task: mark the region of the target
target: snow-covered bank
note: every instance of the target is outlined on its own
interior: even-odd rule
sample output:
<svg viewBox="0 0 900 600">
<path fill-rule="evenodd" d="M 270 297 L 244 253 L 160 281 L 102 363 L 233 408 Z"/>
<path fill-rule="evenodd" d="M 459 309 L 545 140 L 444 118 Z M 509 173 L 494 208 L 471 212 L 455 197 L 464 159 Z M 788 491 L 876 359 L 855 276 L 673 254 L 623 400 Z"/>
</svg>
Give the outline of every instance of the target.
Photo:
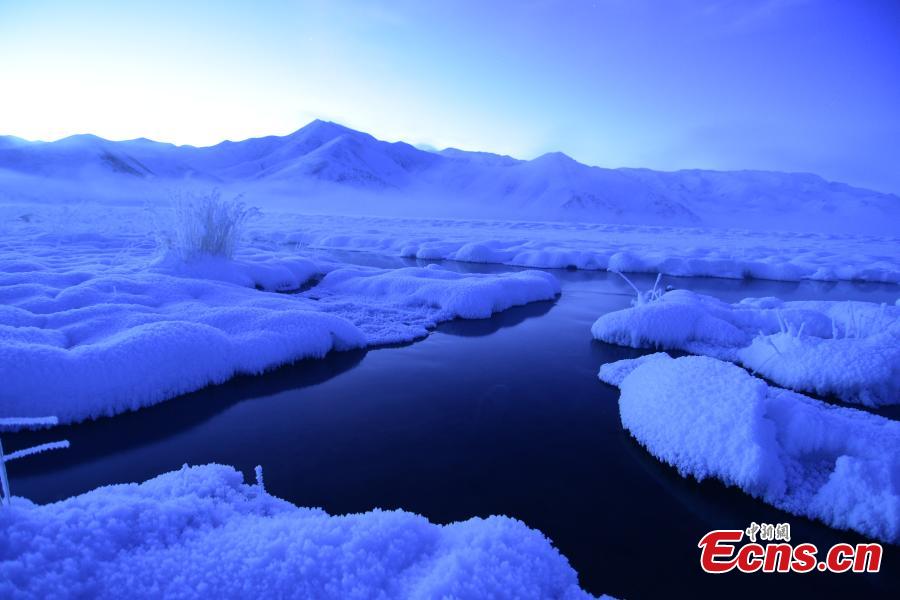
<svg viewBox="0 0 900 600">
<path fill-rule="evenodd" d="M 241 474 L 229 467 L 208 464 L 165 474 L 144 483 L 104 487 L 58 503 L 39 506 L 17 497 L 10 508 L 0 510 L 0 596 L 5 598 L 66 597 L 133 598 L 168 597 L 191 598 L 274 597 L 325 598 L 588 598 L 567 561 L 541 533 L 505 516 L 470 520 L 442 526 L 429 523 L 424 517 L 401 511 L 377 511 L 332 517 L 320 509 L 300 508 L 265 493 L 258 485 L 244 485 Z"/>
<path fill-rule="evenodd" d="M 315 294 L 342 295 L 369 298 L 382 298 L 414 307 L 431 307 L 439 310 L 435 317 L 441 320 L 457 317 L 468 318 L 486 318 L 497 312 L 538 299 L 550 299 L 560 292 L 560 286 L 554 275 L 541 271 L 527 271 L 491 275 L 473 274 L 461 274 L 446 270 L 437 265 L 430 265 L 424 268 L 405 268 L 389 271 L 354 268 L 341 269 L 329 273 L 315 290 Z"/>
<path fill-rule="evenodd" d="M 657 273 L 679 276 L 701 276 L 796 281 L 805 279 L 827 281 L 849 280 L 900 283 L 900 239 L 888 237 L 675 227 L 543 222 L 429 219 L 400 219 L 292 214 L 272 214 L 269 222 L 260 224 L 253 232 L 260 240 L 331 249 L 368 251 L 397 256 L 432 260 L 441 259 L 541 268 L 568 268 Z"/>
<path fill-rule="evenodd" d="M 192 262 L 154 261 L 150 251 L 123 232 L 86 234 L 73 231 L 54 233 L 38 226 L 30 235 L 0 240 L 0 410 L 3 416 L 57 415 L 65 423 L 144 407 L 244 373 L 253 374 L 303 358 L 320 357 L 331 351 L 413 340 L 423 336 L 439 322 L 459 317 L 482 318 L 515 305 L 555 298 L 560 286 L 553 276 L 536 270 L 498 275 L 457 274 L 438 268 L 410 268 L 393 272 L 304 259 L 291 252 L 252 247 L 233 260 L 207 258 Z M 312 289 L 288 295 L 265 290 L 298 290 L 305 283 Z"/>
<path fill-rule="evenodd" d="M 622 425 L 653 455 L 678 469 L 681 474 L 701 480 L 712 476 L 788 512 L 818 519 L 834 527 L 848 529 L 895 544 L 900 540 L 900 423 L 855 409 L 835 407 L 799 394 L 770 386 L 737 366 L 708 357 L 685 357 L 674 359 L 661 353 L 602 366 L 599 378 L 622 389 L 619 404 Z"/>
<path fill-rule="evenodd" d="M 269 252 L 280 250 L 313 252 L 317 249 L 359 251 L 423 260 L 452 260 L 536 268 L 566 268 L 657 273 L 672 275 L 782 280 L 857 281 L 900 283 L 900 238 L 865 235 L 847 235 L 581 223 L 368 217 L 305 214 L 282 210 L 268 210 L 248 228 L 252 248 Z M 94 239 L 96 254 L 115 246 L 118 252 L 106 252 L 103 260 L 114 266 L 138 257 L 149 261 L 148 250 L 155 245 L 153 226 L 159 202 L 156 196 L 147 202 L 154 210 L 99 204 L 13 204 L 0 206 L 0 234 L 18 251 L 40 253 L 47 247 L 58 249 L 75 235 L 80 240 Z"/>
<path fill-rule="evenodd" d="M 733 304 L 685 290 L 673 290 L 652 301 L 640 303 L 631 308 L 601 315 L 592 327 L 592 335 L 599 340 L 620 345 L 682 350 L 739 363 L 779 385 L 825 396 L 835 396 L 844 401 L 873 406 L 900 403 L 900 306 L 879 305 L 865 302 L 803 301 L 784 302 L 775 298 L 749 299 Z"/>
</svg>

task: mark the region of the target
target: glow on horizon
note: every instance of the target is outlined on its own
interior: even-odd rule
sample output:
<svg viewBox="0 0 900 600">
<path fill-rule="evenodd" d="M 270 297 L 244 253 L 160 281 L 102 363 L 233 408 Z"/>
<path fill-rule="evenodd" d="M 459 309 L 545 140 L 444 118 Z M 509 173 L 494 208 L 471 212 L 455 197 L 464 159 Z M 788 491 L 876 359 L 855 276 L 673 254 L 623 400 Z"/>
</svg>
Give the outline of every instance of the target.
<svg viewBox="0 0 900 600">
<path fill-rule="evenodd" d="M 199 145 L 291 132 L 315 118 L 332 120 L 387 140 L 497 152 L 527 158 L 558 149 L 587 164 L 658 168 L 767 169 L 816 172 L 831 179 L 900 192 L 900 10 L 889 2 L 840 3 L 823 0 L 699 0 L 574 0 L 565 4 L 539 0 L 483 3 L 466 0 L 443 3 L 304 0 L 268 0 L 251 3 L 144 1 L 126 2 L 39 0 L 24 2 L 0 0 L 0 133 L 45 141 L 85 132 L 116 140 L 143 137 L 181 144 Z"/>
</svg>

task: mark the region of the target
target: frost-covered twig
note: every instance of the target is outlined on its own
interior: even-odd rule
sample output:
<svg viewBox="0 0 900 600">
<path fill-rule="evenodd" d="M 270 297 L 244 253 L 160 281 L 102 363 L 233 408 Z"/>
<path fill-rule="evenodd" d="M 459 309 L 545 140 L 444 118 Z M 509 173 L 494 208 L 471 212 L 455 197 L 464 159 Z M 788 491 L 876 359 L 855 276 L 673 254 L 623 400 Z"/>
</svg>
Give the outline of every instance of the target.
<svg viewBox="0 0 900 600">
<path fill-rule="evenodd" d="M 0 504 L 4 504 L 9 505 L 11 495 L 8 477 L 3 450 L 2 441 L 0 441 L 0 491 L 2 491 L 2 498 L 0 498 Z"/>
<path fill-rule="evenodd" d="M 662 273 L 658 273 L 657 277 L 652 288 L 646 293 L 640 291 L 640 289 L 626 276 L 621 271 L 612 270 L 612 272 L 620 276 L 635 292 L 636 296 L 635 305 L 642 305 L 659 299 L 663 294 L 659 288 L 659 285 L 661 281 Z"/>
<path fill-rule="evenodd" d="M 4 462 L 7 462 L 35 454 L 51 450 L 68 448 L 70 444 L 68 440 L 59 441 L 46 443 L 10 453 L 3 458 Z"/>
<path fill-rule="evenodd" d="M 768 343 L 775 351 L 778 355 L 781 355 L 781 352 L 777 347 L 774 342 L 769 336 L 765 336 L 765 338 L 764 338 Z"/>
<path fill-rule="evenodd" d="M 261 465 L 257 465 L 255 468 L 255 473 L 257 485 L 258 485 L 261 491 L 265 492 L 265 488 L 263 476 L 263 469 Z"/>
<path fill-rule="evenodd" d="M 68 448 L 70 444 L 68 440 L 51 442 L 16 451 L 4 456 L 2 441 L 0 441 L 0 488 L 2 488 L 2 496 L 0 503 L 9 505 L 11 501 L 11 495 L 6 463 L 13 460 L 50 450 Z M 14 430 L 53 426 L 58 424 L 58 417 L 53 416 L 49 417 L 26 417 L 4 418 L 0 419 L 0 429 L 9 429 Z"/>
<path fill-rule="evenodd" d="M 13 430 L 24 429 L 29 429 L 41 427 L 51 427 L 59 424 L 58 418 L 54 416 L 50 417 L 30 417 L 8 418 L 0 418 L 0 428 Z"/>
<path fill-rule="evenodd" d="M 641 296 L 641 292 L 631 280 L 626 276 L 622 272 L 613 270 L 612 272 L 618 275 L 634 290 L 638 298 L 642 297 Z"/>
</svg>

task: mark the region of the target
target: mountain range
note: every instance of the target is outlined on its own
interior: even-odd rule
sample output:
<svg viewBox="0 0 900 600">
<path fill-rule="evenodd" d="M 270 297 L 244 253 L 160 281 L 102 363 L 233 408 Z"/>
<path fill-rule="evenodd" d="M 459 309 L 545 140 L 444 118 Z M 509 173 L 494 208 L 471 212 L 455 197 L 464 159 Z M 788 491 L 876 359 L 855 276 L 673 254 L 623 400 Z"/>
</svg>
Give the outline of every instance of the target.
<svg viewBox="0 0 900 600">
<path fill-rule="evenodd" d="M 92 135 L 76 135 L 52 142 L 32 142 L 9 136 L 0 136 L 0 173 L 17 177 L 0 177 L 0 193 L 11 199 L 28 180 L 52 181 L 61 186 L 87 183 L 107 189 L 159 183 L 219 186 L 290 199 L 300 208 L 315 206 L 320 211 L 339 199 L 353 198 L 364 212 L 412 207 L 421 212 L 476 217 L 595 221 L 600 222 L 790 229 L 800 231 L 900 233 L 900 197 L 828 181 L 814 174 L 761 171 L 686 170 L 670 172 L 628 168 L 611 169 L 585 165 L 558 151 L 527 161 L 497 154 L 449 149 L 430 152 L 402 142 L 389 143 L 335 123 L 317 120 L 291 134 L 225 142 L 209 147 L 180 146 L 144 139 L 111 141 Z"/>
</svg>

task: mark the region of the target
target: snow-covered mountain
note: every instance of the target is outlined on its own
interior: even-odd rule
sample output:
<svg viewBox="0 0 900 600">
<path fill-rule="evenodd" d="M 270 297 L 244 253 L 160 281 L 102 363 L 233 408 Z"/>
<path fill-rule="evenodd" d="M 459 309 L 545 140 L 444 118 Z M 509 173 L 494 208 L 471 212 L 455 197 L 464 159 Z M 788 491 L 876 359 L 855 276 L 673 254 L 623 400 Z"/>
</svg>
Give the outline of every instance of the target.
<svg viewBox="0 0 900 600">
<path fill-rule="evenodd" d="M 110 141 L 91 135 L 77 135 L 53 142 L 30 142 L 9 136 L 0 137 L 0 171 L 59 183 L 68 181 L 126 185 L 138 181 L 174 185 L 186 181 L 292 196 L 298 208 L 315 197 L 355 197 L 367 211 L 393 206 L 448 215 L 680 225 L 703 225 L 900 234 L 900 197 L 831 182 L 812 174 L 751 171 L 726 172 L 699 170 L 664 172 L 642 169 L 608 169 L 585 165 L 558 151 L 527 161 L 494 154 L 453 149 L 430 152 L 401 142 L 389 143 L 337 124 L 318 120 L 289 135 L 223 142 L 211 147 L 177 146 L 145 139 Z M 23 178 L 0 179 L 0 193 L 12 198 Z"/>
</svg>

